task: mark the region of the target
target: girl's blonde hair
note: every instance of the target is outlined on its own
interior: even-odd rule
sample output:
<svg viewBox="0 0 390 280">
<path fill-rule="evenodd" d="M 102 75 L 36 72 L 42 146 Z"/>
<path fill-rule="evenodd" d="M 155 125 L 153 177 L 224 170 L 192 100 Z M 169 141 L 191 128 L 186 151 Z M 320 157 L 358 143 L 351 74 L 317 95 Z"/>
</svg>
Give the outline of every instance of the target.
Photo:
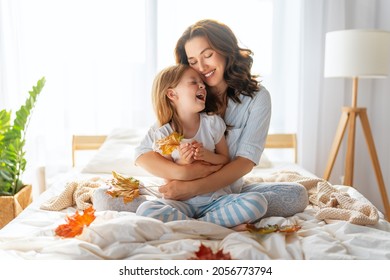
<svg viewBox="0 0 390 280">
<path fill-rule="evenodd" d="M 152 102 L 159 126 L 162 126 L 170 122 L 173 130 L 179 133 L 183 133 L 181 123 L 174 105 L 170 100 L 167 95 L 168 90 L 176 87 L 179 83 L 183 75 L 186 70 L 190 69 L 189 65 L 180 64 L 168 67 L 160 71 L 155 78 L 153 83 L 152 90 Z"/>
</svg>

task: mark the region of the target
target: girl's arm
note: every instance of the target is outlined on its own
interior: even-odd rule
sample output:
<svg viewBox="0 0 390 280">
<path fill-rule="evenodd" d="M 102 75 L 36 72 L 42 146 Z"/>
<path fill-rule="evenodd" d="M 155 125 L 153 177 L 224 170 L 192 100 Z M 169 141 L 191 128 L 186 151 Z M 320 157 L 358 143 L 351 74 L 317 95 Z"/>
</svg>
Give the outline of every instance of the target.
<svg viewBox="0 0 390 280">
<path fill-rule="evenodd" d="M 150 173 L 158 177 L 164 178 L 170 180 L 193 180 L 205 177 L 220 169 L 223 165 L 211 165 L 200 161 L 196 161 L 190 164 L 186 165 L 181 165 L 177 164 L 172 161 L 165 158 L 161 155 L 153 151 L 149 151 L 142 154 L 136 159 L 135 164 L 143 168 Z"/>
<path fill-rule="evenodd" d="M 194 144 L 196 148 L 195 150 L 194 159 L 197 160 L 202 160 L 212 164 L 225 164 L 229 162 L 229 151 L 227 143 L 225 137 L 223 136 L 219 142 L 215 145 L 215 152 L 213 152 L 207 149 L 205 149 L 201 143 L 198 143 Z"/>
<path fill-rule="evenodd" d="M 204 178 L 190 181 L 182 181 L 174 180 L 160 187 L 159 190 L 166 199 L 181 200 L 186 200 L 197 195 L 215 191 L 232 183 L 239 179 L 252 170 L 254 164 L 251 160 L 241 157 L 237 157 L 232 161 L 223 166 L 220 170 Z"/>
</svg>

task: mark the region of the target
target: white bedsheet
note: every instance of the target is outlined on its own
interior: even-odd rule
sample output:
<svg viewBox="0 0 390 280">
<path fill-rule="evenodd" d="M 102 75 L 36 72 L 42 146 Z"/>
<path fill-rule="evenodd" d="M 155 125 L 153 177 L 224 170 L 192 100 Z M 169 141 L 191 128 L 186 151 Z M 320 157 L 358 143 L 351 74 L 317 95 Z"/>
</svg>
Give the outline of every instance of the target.
<svg viewBox="0 0 390 280">
<path fill-rule="evenodd" d="M 229 252 L 233 259 L 348 259 L 390 259 L 390 224 L 381 217 L 378 223 L 372 226 L 355 225 L 345 221 L 321 221 L 314 218 L 314 209 L 310 206 L 303 212 L 287 218 L 273 217 L 262 219 L 256 226 L 265 226 L 269 224 L 288 225 L 297 224 L 303 227 L 295 234 L 273 233 L 266 235 L 257 235 L 247 232 L 238 232 L 210 223 L 195 221 L 179 221 L 164 223 L 154 219 L 137 216 L 133 213 L 127 212 L 105 211 L 95 212 L 96 218 L 90 226 L 84 229 L 83 233 L 75 238 L 62 238 L 55 236 L 54 229 L 65 222 L 66 215 L 74 214 L 75 209 L 71 207 L 61 211 L 44 211 L 39 208 L 41 203 L 60 193 L 68 180 L 91 178 L 97 174 L 86 174 L 72 173 L 57 178 L 54 184 L 14 220 L 0 231 L 0 259 L 143 259 L 188 259 L 194 256 L 201 243 L 212 248 L 215 252 L 222 249 L 225 253 Z M 362 200 L 366 200 L 356 189 L 343 186 L 334 186 L 347 192 L 353 197 Z M 286 169 L 305 172 L 297 166 L 279 166 L 278 169 Z M 147 184 L 152 184 L 155 179 L 148 177 L 136 177 Z M 259 174 L 266 174 L 272 170 L 263 169 L 255 171 Z"/>
</svg>

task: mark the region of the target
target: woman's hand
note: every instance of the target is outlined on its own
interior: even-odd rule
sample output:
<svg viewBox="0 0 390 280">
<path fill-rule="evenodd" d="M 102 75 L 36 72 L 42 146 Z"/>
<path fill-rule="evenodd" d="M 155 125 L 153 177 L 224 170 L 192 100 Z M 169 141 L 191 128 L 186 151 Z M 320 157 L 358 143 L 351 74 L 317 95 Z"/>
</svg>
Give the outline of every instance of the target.
<svg viewBox="0 0 390 280">
<path fill-rule="evenodd" d="M 191 187 L 191 182 L 189 181 L 181 181 L 173 180 L 166 183 L 166 184 L 159 187 L 159 190 L 162 195 L 164 199 L 179 200 L 186 200 L 191 198 L 197 195 L 195 190 Z"/>
<path fill-rule="evenodd" d="M 136 161 L 136 165 L 143 168 L 155 176 L 163 178 L 170 180 L 193 180 L 205 177 L 219 170 L 223 165 L 212 165 L 204 162 L 198 161 L 194 161 L 193 163 L 186 165 L 181 165 L 177 164 L 170 160 L 168 160 L 158 153 L 153 151 L 150 151 L 138 157 Z"/>
<path fill-rule="evenodd" d="M 222 164 L 216 165 L 211 164 L 203 161 L 194 161 L 194 162 L 188 165 L 184 165 L 183 167 L 185 170 L 184 174 L 183 174 L 186 179 L 182 179 L 185 180 L 193 180 L 202 178 L 206 177 L 215 172 L 221 169 L 223 165 Z"/>
</svg>

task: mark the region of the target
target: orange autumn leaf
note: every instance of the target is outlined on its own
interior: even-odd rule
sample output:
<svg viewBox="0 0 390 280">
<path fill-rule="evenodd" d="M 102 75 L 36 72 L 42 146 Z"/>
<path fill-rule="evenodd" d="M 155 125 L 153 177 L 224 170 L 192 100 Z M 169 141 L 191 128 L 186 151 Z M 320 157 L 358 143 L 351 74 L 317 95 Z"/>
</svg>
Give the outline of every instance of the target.
<svg viewBox="0 0 390 280">
<path fill-rule="evenodd" d="M 272 225 L 268 225 L 264 227 L 261 227 L 257 228 L 252 224 L 247 224 L 246 227 L 249 231 L 249 232 L 259 234 L 268 234 L 274 232 L 278 232 L 291 233 L 296 232 L 301 229 L 301 226 L 297 225 L 290 225 L 280 226 L 276 224 Z"/>
<path fill-rule="evenodd" d="M 114 171 L 112 171 L 113 179 L 109 180 L 108 183 L 112 186 L 105 192 L 108 194 L 113 198 L 122 197 L 125 204 L 132 201 L 137 197 L 140 195 L 139 190 L 139 180 L 135 179 L 136 178 L 124 176 Z"/>
<path fill-rule="evenodd" d="M 156 143 L 161 151 L 163 155 L 170 155 L 175 149 L 179 147 L 180 143 L 184 136 L 176 132 L 174 132 L 172 133 L 166 137 L 163 138 L 156 141 Z"/>
<path fill-rule="evenodd" d="M 79 214 L 78 210 L 74 215 L 66 217 L 66 224 L 59 225 L 56 229 L 55 231 L 56 235 L 63 237 L 69 238 L 70 237 L 74 237 L 81 234 L 85 226 L 88 226 L 94 221 L 95 217 L 94 213 L 95 211 L 91 205 L 90 207 L 84 210 L 83 214 Z"/>
<path fill-rule="evenodd" d="M 195 257 L 191 258 L 191 260 L 231 260 L 231 258 L 230 253 L 223 253 L 223 250 L 221 249 L 219 250 L 215 253 L 212 252 L 211 248 L 208 247 L 202 244 L 201 244 L 198 251 L 196 252 L 195 253 Z"/>
</svg>

